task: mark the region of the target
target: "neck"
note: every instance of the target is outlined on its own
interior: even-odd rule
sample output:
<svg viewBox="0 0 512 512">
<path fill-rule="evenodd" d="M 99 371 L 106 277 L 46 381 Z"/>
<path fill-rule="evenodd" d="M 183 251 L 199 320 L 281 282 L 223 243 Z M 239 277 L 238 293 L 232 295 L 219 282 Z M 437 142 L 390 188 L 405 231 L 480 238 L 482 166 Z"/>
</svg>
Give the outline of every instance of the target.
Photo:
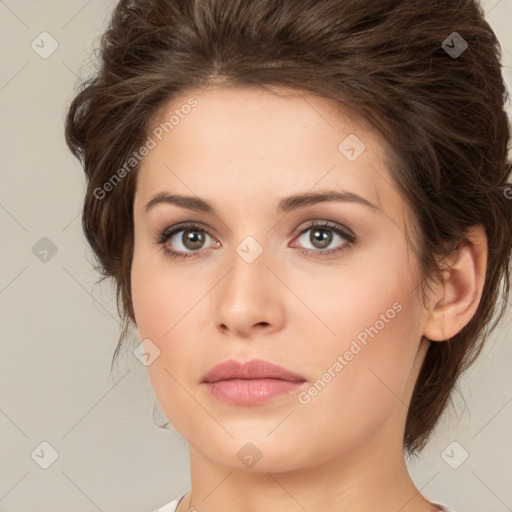
<svg viewBox="0 0 512 512">
<path fill-rule="evenodd" d="M 374 511 L 431 512 L 438 509 L 422 496 L 412 481 L 406 466 L 401 445 L 397 450 L 377 438 L 374 443 L 364 449 L 341 454 L 318 465 L 284 472 L 262 471 L 243 471 L 213 463 L 191 447 L 190 454 L 192 490 L 181 502 L 178 511 L 214 512 L 221 510 L 225 512 L 275 512 L 285 510 L 334 512 L 338 511 L 365 512 Z"/>
</svg>

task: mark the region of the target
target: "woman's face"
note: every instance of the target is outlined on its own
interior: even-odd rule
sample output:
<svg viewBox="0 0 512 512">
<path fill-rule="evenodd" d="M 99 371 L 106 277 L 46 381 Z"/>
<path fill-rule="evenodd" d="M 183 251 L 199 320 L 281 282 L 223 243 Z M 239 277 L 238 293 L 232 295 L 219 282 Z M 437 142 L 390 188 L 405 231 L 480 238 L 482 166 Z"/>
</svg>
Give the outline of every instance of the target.
<svg viewBox="0 0 512 512">
<path fill-rule="evenodd" d="M 141 165 L 134 204 L 135 243 L 131 277 L 134 312 L 139 335 L 151 355 L 147 369 L 159 403 L 171 423 L 189 443 L 196 456 L 233 468 L 273 471 L 294 469 L 390 449 L 402 457 L 402 436 L 409 400 L 428 342 L 421 337 L 426 316 L 419 297 L 418 268 L 405 237 L 406 204 L 392 186 L 382 142 L 375 133 L 336 110 L 331 100 L 289 92 L 287 98 L 262 88 L 208 88 L 177 99 L 157 123 L 174 119 L 163 128 L 156 124 L 151 136 L 150 150 Z M 301 377 L 295 384 L 281 380 L 222 381 L 214 385 L 203 382 L 204 375 L 217 364 L 229 360 L 243 362 L 255 359 L 271 362 Z M 158 194 L 190 197 L 185 201 L 156 201 L 145 207 Z M 344 200 L 314 200 L 318 193 L 346 195 Z M 176 231 L 164 241 L 162 231 Z"/>
</svg>

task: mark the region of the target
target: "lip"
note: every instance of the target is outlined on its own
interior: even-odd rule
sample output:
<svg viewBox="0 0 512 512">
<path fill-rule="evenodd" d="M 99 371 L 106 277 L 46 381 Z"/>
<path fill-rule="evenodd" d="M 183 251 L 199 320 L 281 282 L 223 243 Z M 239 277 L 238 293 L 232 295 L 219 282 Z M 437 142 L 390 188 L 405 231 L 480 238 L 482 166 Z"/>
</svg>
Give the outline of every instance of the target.
<svg viewBox="0 0 512 512">
<path fill-rule="evenodd" d="M 282 367 L 270 362 L 258 359 L 245 362 L 241 362 L 234 360 L 225 361 L 213 367 L 203 378 L 201 382 L 215 398 L 230 404 L 250 406 L 263 404 L 285 394 L 294 394 L 306 380 L 303 376 L 289 371 Z"/>
</svg>

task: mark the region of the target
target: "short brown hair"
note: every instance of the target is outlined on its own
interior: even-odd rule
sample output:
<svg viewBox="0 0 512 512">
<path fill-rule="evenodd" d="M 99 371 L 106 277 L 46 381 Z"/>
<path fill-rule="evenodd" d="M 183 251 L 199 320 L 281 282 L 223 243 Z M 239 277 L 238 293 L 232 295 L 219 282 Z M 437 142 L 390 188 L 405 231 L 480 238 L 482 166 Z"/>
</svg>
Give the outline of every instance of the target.
<svg viewBox="0 0 512 512">
<path fill-rule="evenodd" d="M 470 226 L 484 225 L 488 241 L 488 262 L 483 293 L 477 311 L 468 324 L 448 342 L 430 344 L 413 393 L 405 427 L 404 448 L 411 454 L 422 450 L 446 405 L 459 375 L 473 363 L 484 342 L 506 310 L 510 284 L 510 258 L 512 247 L 512 190 L 507 182 L 511 168 L 508 152 L 510 125 L 503 105 L 508 96 L 501 72 L 501 48 L 477 0 L 380 0 L 120 0 L 101 39 L 99 69 L 85 81 L 68 109 L 65 136 L 70 150 L 81 161 L 88 181 L 83 210 L 83 227 L 103 278 L 112 277 L 116 285 L 118 310 L 124 325 L 111 363 L 115 360 L 134 315 L 131 297 L 130 274 L 133 249 L 133 201 L 138 166 L 124 175 L 101 199 L 96 191 L 115 175 L 146 138 L 152 122 L 176 95 L 222 81 L 227 86 L 285 86 L 329 98 L 352 108 L 379 131 L 391 149 L 391 177 L 413 213 L 417 245 L 412 245 L 421 268 L 423 296 L 432 277 L 441 278 L 441 260 L 462 244 L 471 242 L 464 236 Z"/>
</svg>

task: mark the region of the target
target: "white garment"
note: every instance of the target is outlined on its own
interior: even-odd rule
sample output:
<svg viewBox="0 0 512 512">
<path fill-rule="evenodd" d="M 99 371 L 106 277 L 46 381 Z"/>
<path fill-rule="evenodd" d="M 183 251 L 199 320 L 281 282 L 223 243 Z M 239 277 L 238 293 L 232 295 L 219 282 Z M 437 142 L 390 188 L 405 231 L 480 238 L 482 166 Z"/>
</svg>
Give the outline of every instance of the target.
<svg viewBox="0 0 512 512">
<path fill-rule="evenodd" d="M 185 493 L 172 501 L 153 511 L 154 512 L 175 512 L 179 503 L 183 498 L 186 494 L 187 493 Z M 437 503 L 433 503 L 436 505 L 443 511 L 446 512 L 455 512 L 451 509 L 450 509 L 444 505 Z"/>
<path fill-rule="evenodd" d="M 187 494 L 185 493 L 172 501 L 153 511 L 154 512 L 175 512 L 178 505 L 181 500 Z"/>
</svg>

